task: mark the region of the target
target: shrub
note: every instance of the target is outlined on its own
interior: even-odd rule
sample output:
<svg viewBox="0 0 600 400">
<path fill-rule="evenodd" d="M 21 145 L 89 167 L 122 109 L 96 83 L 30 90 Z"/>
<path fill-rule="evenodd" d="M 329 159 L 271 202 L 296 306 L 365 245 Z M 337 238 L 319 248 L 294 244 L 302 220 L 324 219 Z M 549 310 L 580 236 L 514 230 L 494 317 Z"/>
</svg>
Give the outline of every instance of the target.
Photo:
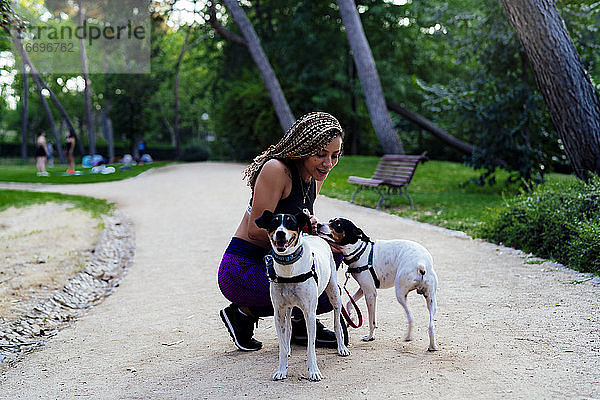
<svg viewBox="0 0 600 400">
<path fill-rule="evenodd" d="M 535 254 L 541 257 L 548 258 L 582 271 L 600 273 L 600 178 L 595 177 L 588 183 L 581 181 L 567 181 L 541 185 L 530 192 L 524 193 L 508 201 L 483 227 L 481 234 L 488 239 Z"/>
<path fill-rule="evenodd" d="M 205 161 L 209 159 L 210 153 L 207 147 L 203 145 L 199 144 L 192 144 L 184 147 L 182 151 L 181 158 L 184 161 Z"/>
</svg>

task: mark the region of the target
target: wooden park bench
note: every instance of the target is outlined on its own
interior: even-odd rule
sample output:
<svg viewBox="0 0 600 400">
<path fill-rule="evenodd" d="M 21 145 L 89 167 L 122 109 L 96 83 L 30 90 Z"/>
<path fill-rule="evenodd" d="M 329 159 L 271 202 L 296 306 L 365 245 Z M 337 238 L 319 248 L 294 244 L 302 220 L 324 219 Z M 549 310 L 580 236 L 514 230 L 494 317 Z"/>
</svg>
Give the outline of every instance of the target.
<svg viewBox="0 0 600 400">
<path fill-rule="evenodd" d="M 348 182 L 358 186 L 352 197 L 351 203 L 353 203 L 356 195 L 363 189 L 372 189 L 377 191 L 380 195 L 376 208 L 379 210 L 387 196 L 394 195 L 400 195 L 408 199 L 411 208 L 414 208 L 412 199 L 408 193 L 407 188 L 411 181 L 419 162 L 424 162 L 428 160 L 424 153 L 421 155 L 400 155 L 392 154 L 384 155 L 379 161 L 374 174 L 371 178 L 367 178 L 352 176 L 348 177 Z"/>
</svg>

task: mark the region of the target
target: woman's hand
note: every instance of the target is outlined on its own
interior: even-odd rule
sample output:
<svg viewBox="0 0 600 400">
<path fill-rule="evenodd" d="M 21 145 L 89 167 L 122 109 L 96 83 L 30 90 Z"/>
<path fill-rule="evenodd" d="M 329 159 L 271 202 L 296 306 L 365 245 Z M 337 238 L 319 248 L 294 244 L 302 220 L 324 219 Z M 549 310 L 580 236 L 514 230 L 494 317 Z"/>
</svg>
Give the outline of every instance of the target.
<svg viewBox="0 0 600 400">
<path fill-rule="evenodd" d="M 318 222 L 315 216 L 313 214 L 311 217 L 310 215 L 311 232 L 315 235 L 317 235 L 317 226 Z"/>
</svg>

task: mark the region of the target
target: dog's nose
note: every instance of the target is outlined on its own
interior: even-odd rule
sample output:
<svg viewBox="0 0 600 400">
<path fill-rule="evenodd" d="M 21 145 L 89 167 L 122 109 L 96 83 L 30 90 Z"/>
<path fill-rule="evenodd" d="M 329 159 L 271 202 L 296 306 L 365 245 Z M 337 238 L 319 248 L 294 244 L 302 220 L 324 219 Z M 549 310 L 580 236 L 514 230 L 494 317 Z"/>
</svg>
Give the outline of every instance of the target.
<svg viewBox="0 0 600 400">
<path fill-rule="evenodd" d="M 281 231 L 277 231 L 275 234 L 275 239 L 278 241 L 284 241 L 286 239 L 286 235 L 285 232 Z"/>
</svg>

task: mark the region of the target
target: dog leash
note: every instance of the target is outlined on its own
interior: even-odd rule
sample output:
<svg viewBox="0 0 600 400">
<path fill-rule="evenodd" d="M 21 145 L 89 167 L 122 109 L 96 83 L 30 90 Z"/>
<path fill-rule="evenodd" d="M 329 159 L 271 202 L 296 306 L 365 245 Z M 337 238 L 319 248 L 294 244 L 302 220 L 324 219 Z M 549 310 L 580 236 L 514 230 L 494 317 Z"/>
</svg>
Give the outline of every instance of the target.
<svg viewBox="0 0 600 400">
<path fill-rule="evenodd" d="M 350 301 L 354 308 L 357 314 L 358 318 L 358 324 L 354 323 L 349 314 L 342 304 L 341 312 L 346 320 L 348 325 L 354 328 L 358 328 L 362 325 L 363 321 L 362 314 L 358 306 L 349 292 L 346 287 L 348 281 L 350 276 L 347 272 L 346 276 L 346 280 L 343 287 L 350 299 Z"/>
</svg>

